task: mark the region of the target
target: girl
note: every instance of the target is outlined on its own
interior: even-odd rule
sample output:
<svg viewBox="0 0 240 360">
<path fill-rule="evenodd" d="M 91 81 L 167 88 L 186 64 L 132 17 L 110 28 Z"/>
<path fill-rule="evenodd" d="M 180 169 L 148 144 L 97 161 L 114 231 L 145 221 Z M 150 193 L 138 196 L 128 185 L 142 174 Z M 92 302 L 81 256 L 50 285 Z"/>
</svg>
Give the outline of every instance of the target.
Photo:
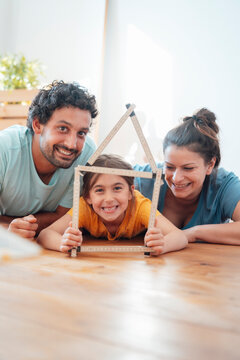
<svg viewBox="0 0 240 360">
<path fill-rule="evenodd" d="M 80 199 L 79 204 L 79 228 L 83 228 L 89 232 L 93 237 L 107 237 L 107 239 L 112 241 L 120 237 L 131 238 L 141 233 L 147 229 L 151 206 L 151 201 L 135 190 L 133 183 L 135 178 L 109 174 L 95 174 L 90 172 L 86 172 L 83 178 L 83 194 Z M 39 243 L 47 248 L 63 252 L 67 252 L 73 247 L 81 246 L 82 240 L 82 234 L 80 230 L 73 229 L 71 225 L 72 213 L 72 208 L 68 213 L 47 228 L 42 230 L 38 238 Z M 144 238 L 146 245 L 154 249 L 156 255 L 184 248 L 187 243 L 186 237 L 182 231 L 178 229 L 169 221 L 157 211 L 155 223 L 155 226 L 147 231 Z M 110 155 L 102 155 L 94 162 L 93 166 L 132 170 L 131 166 L 118 156 Z"/>
</svg>

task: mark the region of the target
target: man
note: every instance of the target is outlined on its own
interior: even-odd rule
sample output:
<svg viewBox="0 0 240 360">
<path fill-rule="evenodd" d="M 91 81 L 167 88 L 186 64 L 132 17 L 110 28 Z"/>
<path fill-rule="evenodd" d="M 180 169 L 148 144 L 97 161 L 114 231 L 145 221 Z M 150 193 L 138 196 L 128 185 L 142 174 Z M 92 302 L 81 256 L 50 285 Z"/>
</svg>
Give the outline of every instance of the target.
<svg viewBox="0 0 240 360">
<path fill-rule="evenodd" d="M 33 238 L 40 230 L 49 225 L 67 212 L 72 206 L 74 167 L 80 164 L 84 165 L 95 150 L 95 143 L 87 136 L 93 119 L 97 116 L 96 100 L 94 96 L 89 94 L 87 90 L 75 83 L 65 83 L 61 81 L 53 83 L 40 91 L 31 104 L 26 127 L 15 125 L 0 132 L 0 224 L 26 238 Z"/>
</svg>

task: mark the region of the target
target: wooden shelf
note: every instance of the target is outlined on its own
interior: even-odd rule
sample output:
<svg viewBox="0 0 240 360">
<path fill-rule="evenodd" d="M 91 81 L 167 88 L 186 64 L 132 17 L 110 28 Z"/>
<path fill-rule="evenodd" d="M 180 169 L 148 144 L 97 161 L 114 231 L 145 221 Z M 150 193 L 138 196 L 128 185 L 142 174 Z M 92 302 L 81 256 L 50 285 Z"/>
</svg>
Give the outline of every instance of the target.
<svg viewBox="0 0 240 360">
<path fill-rule="evenodd" d="M 26 119 L 0 119 L 0 130 L 2 130 L 10 126 L 18 124 L 19 125 L 21 125 L 25 126 L 26 124 Z"/>
<path fill-rule="evenodd" d="M 0 131 L 10 126 L 17 124 L 25 126 L 28 114 L 28 110 L 32 100 L 37 94 L 39 90 L 37 89 L 28 90 L 26 89 L 16 89 L 18 90 L 0 91 Z"/>
</svg>

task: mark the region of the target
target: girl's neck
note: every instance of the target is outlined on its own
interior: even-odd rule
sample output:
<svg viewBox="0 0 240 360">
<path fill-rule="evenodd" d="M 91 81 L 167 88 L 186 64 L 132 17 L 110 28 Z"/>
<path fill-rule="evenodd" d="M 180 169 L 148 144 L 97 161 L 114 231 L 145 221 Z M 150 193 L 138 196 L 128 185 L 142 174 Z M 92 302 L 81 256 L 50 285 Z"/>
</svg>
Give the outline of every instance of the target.
<svg viewBox="0 0 240 360">
<path fill-rule="evenodd" d="M 119 228 L 122 223 L 125 216 L 125 213 L 123 213 L 121 217 L 118 218 L 114 221 L 109 222 L 109 221 L 102 220 L 105 226 L 111 235 L 114 236 L 117 232 Z"/>
</svg>

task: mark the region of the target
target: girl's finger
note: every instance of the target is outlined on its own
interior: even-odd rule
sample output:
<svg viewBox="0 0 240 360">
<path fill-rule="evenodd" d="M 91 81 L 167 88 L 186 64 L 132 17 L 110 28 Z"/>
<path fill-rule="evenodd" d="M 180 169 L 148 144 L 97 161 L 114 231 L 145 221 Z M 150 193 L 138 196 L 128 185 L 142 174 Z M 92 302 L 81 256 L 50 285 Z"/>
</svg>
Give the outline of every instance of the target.
<svg viewBox="0 0 240 360">
<path fill-rule="evenodd" d="M 157 233 L 162 235 L 163 237 L 163 235 L 160 229 L 155 227 L 148 229 L 147 233 L 145 234 L 156 234 Z"/>
<path fill-rule="evenodd" d="M 81 234 L 79 237 L 79 235 L 67 234 L 65 233 L 62 238 L 63 239 L 70 240 L 82 243 L 82 238 Z"/>
<path fill-rule="evenodd" d="M 153 247 L 154 251 L 154 253 L 151 253 L 151 255 L 156 256 L 161 255 L 163 252 L 163 247 L 159 246 L 155 246 L 157 247 Z"/>
<path fill-rule="evenodd" d="M 79 229 L 75 229 L 71 227 L 68 227 L 65 231 L 65 233 L 68 233 L 78 235 L 78 236 L 82 234 L 80 230 Z"/>
<path fill-rule="evenodd" d="M 71 250 L 72 247 L 68 246 L 61 245 L 60 248 L 60 252 L 62 252 L 66 253 L 70 250 Z"/>
<path fill-rule="evenodd" d="M 164 237 L 160 234 L 146 234 L 145 237 L 145 242 L 148 242 L 153 240 L 158 241 L 156 240 L 163 241 Z"/>
<path fill-rule="evenodd" d="M 146 243 L 148 247 L 153 247 L 157 246 L 162 247 L 164 246 L 164 242 L 160 240 L 150 240 L 146 242 Z"/>
<path fill-rule="evenodd" d="M 80 246 L 81 244 L 81 242 L 80 241 L 76 241 L 63 238 L 62 240 L 62 244 L 66 246 L 66 245 L 69 246 Z"/>
</svg>

